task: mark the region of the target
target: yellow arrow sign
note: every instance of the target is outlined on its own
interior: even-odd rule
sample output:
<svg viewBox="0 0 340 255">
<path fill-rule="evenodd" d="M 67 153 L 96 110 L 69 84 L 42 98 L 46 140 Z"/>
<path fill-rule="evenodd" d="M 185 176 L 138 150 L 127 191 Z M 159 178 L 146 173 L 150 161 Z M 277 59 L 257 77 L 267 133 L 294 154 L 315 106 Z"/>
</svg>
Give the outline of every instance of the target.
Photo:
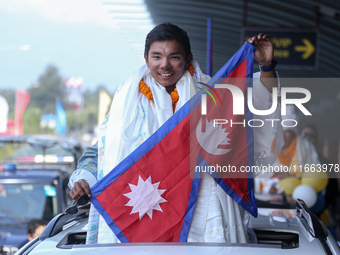
<svg viewBox="0 0 340 255">
<path fill-rule="evenodd" d="M 311 42 L 308 39 L 304 38 L 303 37 L 302 42 L 305 44 L 303 45 L 299 45 L 294 47 L 295 51 L 300 52 L 304 52 L 303 56 L 302 54 L 302 59 L 307 59 L 313 52 L 314 54 L 315 49 Z"/>
</svg>

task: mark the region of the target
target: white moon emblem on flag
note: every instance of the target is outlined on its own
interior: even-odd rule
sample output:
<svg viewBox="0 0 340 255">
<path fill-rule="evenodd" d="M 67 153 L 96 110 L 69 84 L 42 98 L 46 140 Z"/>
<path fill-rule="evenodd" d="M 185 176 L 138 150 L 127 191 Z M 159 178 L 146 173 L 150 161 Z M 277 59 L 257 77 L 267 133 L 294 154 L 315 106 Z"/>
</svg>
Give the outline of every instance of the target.
<svg viewBox="0 0 340 255">
<path fill-rule="evenodd" d="M 222 155 L 227 153 L 233 149 L 230 149 L 218 148 L 219 145 L 227 145 L 232 144 L 228 142 L 232 140 L 227 137 L 229 133 L 224 131 L 226 130 L 222 128 L 222 125 L 217 125 L 214 127 L 213 121 L 206 121 L 205 132 L 202 132 L 202 118 L 201 118 L 196 128 L 196 134 L 197 140 L 201 147 L 209 153 L 213 155 Z"/>
<path fill-rule="evenodd" d="M 128 183 L 132 191 L 123 195 L 129 198 L 131 200 L 124 206 L 131 206 L 133 207 L 130 215 L 134 213 L 139 213 L 139 220 L 141 220 L 146 213 L 152 220 L 153 210 L 157 210 L 163 212 L 159 204 L 165 202 L 169 202 L 160 195 L 167 189 L 158 189 L 160 182 L 152 184 L 151 177 L 150 175 L 144 182 L 141 176 L 139 176 L 137 185 L 135 185 Z"/>
</svg>

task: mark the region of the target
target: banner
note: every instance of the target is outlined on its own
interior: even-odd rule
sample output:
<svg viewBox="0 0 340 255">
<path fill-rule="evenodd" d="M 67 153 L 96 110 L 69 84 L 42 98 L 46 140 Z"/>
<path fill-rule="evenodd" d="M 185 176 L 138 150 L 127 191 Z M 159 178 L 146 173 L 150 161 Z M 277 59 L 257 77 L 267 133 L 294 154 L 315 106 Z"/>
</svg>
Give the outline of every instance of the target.
<svg viewBox="0 0 340 255">
<path fill-rule="evenodd" d="M 83 78 L 79 77 L 71 77 L 67 79 L 66 78 L 64 85 L 66 88 L 67 100 L 68 106 L 68 110 L 72 110 L 77 111 L 81 110 L 82 106 L 82 95 L 81 90 L 83 83 Z"/>
<path fill-rule="evenodd" d="M 0 129 L 0 133 L 5 133 L 7 132 L 7 128 L 8 116 L 9 106 L 6 100 L 3 96 L 0 95 Z"/>
<path fill-rule="evenodd" d="M 56 107 L 56 128 L 55 130 L 59 135 L 64 136 L 66 132 L 67 123 L 66 118 L 66 114 L 63 108 L 62 104 L 60 100 L 57 100 Z"/>
<path fill-rule="evenodd" d="M 106 92 L 104 91 L 100 91 L 99 97 L 99 101 L 98 118 L 98 127 L 100 127 L 100 126 L 104 120 L 108 112 L 108 106 L 110 105 L 111 101 L 110 95 Z"/>
<path fill-rule="evenodd" d="M 15 121 L 14 119 L 15 125 L 14 134 L 17 135 L 21 135 L 23 132 L 23 125 L 22 118 L 26 108 L 30 100 L 30 96 L 28 93 L 21 89 L 18 89 L 16 93 L 16 100 L 15 117 Z"/>
</svg>

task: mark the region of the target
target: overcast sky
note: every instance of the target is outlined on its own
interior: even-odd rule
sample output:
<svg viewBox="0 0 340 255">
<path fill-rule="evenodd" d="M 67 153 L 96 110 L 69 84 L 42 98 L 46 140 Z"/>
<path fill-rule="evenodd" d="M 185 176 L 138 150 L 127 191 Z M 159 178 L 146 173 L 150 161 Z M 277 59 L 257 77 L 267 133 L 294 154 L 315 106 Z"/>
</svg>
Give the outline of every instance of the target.
<svg viewBox="0 0 340 255">
<path fill-rule="evenodd" d="M 144 63 L 143 56 L 137 55 L 127 42 L 100 0 L 0 0 L 0 89 L 12 88 L 17 89 L 26 89 L 37 81 L 38 77 L 43 73 L 47 65 L 52 64 L 58 68 L 63 78 L 74 77 L 83 77 L 83 89 L 94 88 L 100 84 L 104 84 L 110 92 L 114 91 L 130 74 Z"/>
</svg>

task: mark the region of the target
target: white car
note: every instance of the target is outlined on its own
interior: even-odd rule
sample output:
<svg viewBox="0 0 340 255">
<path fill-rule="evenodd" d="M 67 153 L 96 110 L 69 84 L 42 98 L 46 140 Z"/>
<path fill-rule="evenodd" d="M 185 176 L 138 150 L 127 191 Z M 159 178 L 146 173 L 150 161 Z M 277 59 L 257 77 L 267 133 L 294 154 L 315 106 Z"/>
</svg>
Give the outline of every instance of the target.
<svg viewBox="0 0 340 255">
<path fill-rule="evenodd" d="M 48 225 L 42 234 L 21 248 L 16 254 L 21 255 L 28 254 L 33 255 L 40 254 L 57 255 L 70 254 L 123 254 L 177 254 L 175 255 L 188 254 L 202 255 L 211 254 L 251 254 L 272 255 L 287 254 L 292 255 L 297 254 L 301 255 L 308 254 L 340 254 L 339 246 L 325 226 L 321 223 L 315 215 L 309 211 L 302 200 L 298 200 L 296 210 L 274 209 L 259 208 L 258 218 L 252 218 L 252 227 L 249 232 L 252 243 L 241 244 L 221 243 L 190 243 L 186 242 L 176 243 L 130 243 L 87 245 L 85 244 L 89 205 L 69 207 L 66 212 L 55 217 Z"/>
</svg>

